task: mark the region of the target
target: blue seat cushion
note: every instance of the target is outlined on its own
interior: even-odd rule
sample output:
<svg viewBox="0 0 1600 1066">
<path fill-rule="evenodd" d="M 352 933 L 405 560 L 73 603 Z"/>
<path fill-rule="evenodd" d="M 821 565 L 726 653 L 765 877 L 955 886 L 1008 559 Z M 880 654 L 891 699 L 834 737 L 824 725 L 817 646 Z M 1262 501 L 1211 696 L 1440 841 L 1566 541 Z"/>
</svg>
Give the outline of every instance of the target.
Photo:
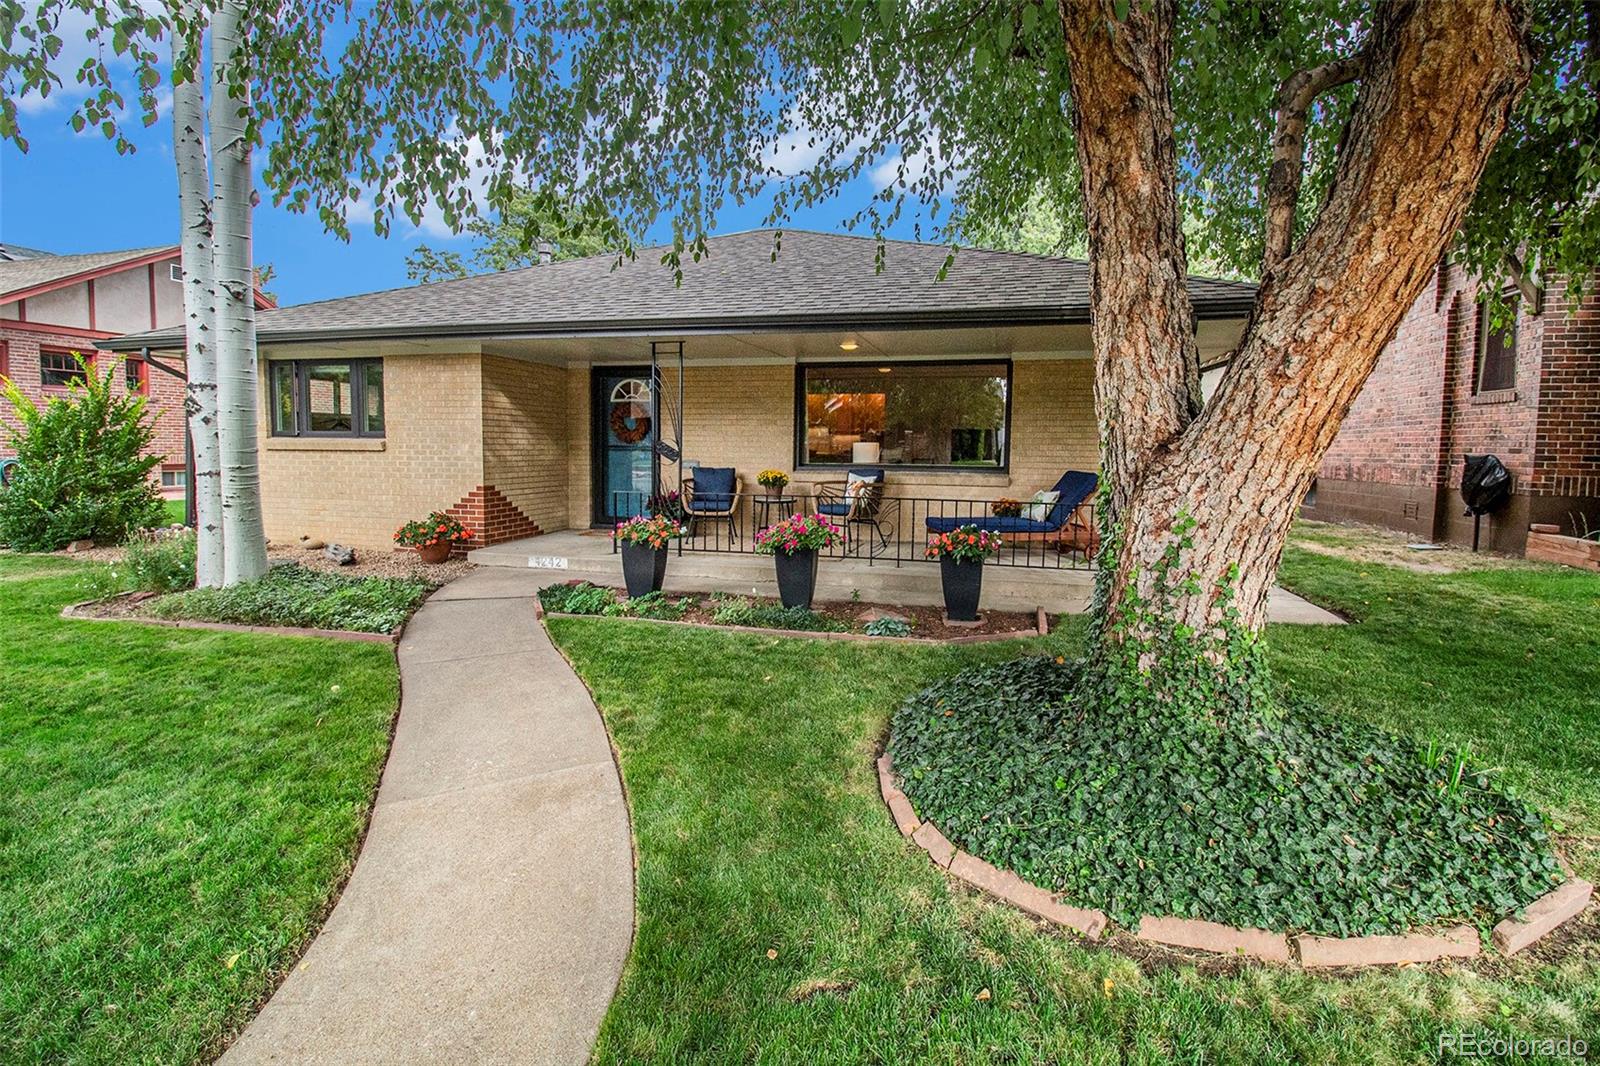
<svg viewBox="0 0 1600 1066">
<path fill-rule="evenodd" d="M 1036 521 L 1020 517 L 997 517 L 989 516 L 949 517 L 929 517 L 924 522 L 929 533 L 950 533 L 965 525 L 976 525 L 980 530 L 1003 533 L 1040 533 L 1049 532 L 1059 528 L 1059 524 L 1053 525 L 1047 522 Z"/>
<path fill-rule="evenodd" d="M 737 481 L 736 468 L 700 467 L 694 471 L 694 488 L 689 507 L 690 511 L 727 511 L 733 504 Z"/>
<path fill-rule="evenodd" d="M 844 517 L 849 513 L 849 504 L 845 502 L 820 502 L 816 504 L 815 512 L 831 516 Z"/>
</svg>

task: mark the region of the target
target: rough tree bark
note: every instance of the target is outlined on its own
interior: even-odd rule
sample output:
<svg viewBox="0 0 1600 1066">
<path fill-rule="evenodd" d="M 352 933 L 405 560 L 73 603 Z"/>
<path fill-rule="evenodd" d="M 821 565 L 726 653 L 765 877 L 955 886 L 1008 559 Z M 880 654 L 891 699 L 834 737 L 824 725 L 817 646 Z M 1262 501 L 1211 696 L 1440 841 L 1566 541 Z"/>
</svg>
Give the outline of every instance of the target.
<svg viewBox="0 0 1600 1066">
<path fill-rule="evenodd" d="M 1529 69 L 1524 13 L 1513 0 L 1479 0 L 1463 4 L 1381 3 L 1364 53 L 1358 95 L 1330 192 L 1306 238 L 1265 276 L 1248 326 L 1213 400 L 1197 413 L 1192 313 L 1184 287 L 1185 255 L 1177 218 L 1175 156 L 1169 76 L 1174 2 L 1134 3 L 1119 20 L 1115 0 L 1061 0 L 1091 255 L 1097 403 L 1112 519 L 1124 540 L 1105 585 L 1103 621 L 1116 618 L 1133 593 L 1150 596 L 1160 559 L 1177 538 L 1173 524 L 1185 512 L 1197 522 L 1178 567 L 1196 583 L 1173 603 L 1175 622 L 1213 632 L 1226 617 L 1222 594 L 1238 565 L 1234 602 L 1243 626 L 1258 629 L 1295 511 L 1357 393 L 1458 226 Z"/>
<path fill-rule="evenodd" d="M 175 156 L 178 176 L 186 342 L 185 410 L 194 457 L 193 480 L 197 526 L 196 583 L 201 587 L 219 586 L 225 578 L 218 441 L 215 350 L 215 309 L 210 188 L 204 137 L 204 111 L 197 29 L 193 54 L 186 56 L 184 35 L 174 29 L 172 50 L 174 71 L 187 70 L 187 80 L 174 83 L 172 111 Z M 178 23 L 191 24 L 201 16 L 199 3 L 189 0 L 175 8 Z"/>
<path fill-rule="evenodd" d="M 252 187 L 251 148 L 246 117 L 250 106 L 248 81 L 238 78 L 235 67 L 242 44 L 243 0 L 221 0 L 212 18 L 212 72 L 210 121 L 212 160 L 213 256 L 217 305 L 216 357 L 221 473 L 222 520 L 225 546 L 224 582 L 229 585 L 261 576 L 268 569 L 260 501 L 257 438 L 257 380 L 251 242 Z"/>
</svg>

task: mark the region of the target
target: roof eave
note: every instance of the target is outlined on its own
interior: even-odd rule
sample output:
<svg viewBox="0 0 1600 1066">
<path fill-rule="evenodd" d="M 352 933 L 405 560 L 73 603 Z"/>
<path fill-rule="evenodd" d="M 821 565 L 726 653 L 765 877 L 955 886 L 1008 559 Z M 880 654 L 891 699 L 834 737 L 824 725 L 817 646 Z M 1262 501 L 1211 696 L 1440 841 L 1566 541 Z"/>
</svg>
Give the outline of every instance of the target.
<svg viewBox="0 0 1600 1066">
<path fill-rule="evenodd" d="M 809 315 L 705 316 L 668 319 L 655 318 L 584 320 L 545 322 L 456 323 L 428 326 L 364 326 L 277 330 L 266 324 L 258 328 L 258 345 L 379 340 L 441 340 L 474 338 L 543 339 L 789 331 L 820 332 L 843 330 L 899 330 L 939 328 L 1002 328 L 1011 326 L 1082 325 L 1089 323 L 1088 311 L 1049 307 L 1008 309 L 963 309 L 934 312 L 881 313 L 847 313 L 824 316 Z M 182 336 L 158 332 L 126 335 L 101 342 L 98 347 L 114 352 L 182 345 Z M 1197 320 L 1240 318 L 1250 314 L 1254 296 L 1207 300 L 1194 305 Z"/>
</svg>

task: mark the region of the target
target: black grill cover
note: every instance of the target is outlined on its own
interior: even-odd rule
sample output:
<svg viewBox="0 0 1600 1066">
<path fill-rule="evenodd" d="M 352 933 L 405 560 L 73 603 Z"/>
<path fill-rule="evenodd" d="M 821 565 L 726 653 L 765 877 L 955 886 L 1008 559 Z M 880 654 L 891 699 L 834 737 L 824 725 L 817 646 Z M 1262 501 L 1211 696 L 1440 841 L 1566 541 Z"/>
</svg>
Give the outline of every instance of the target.
<svg viewBox="0 0 1600 1066">
<path fill-rule="evenodd" d="M 1460 492 L 1470 514 L 1481 515 L 1495 511 L 1506 503 L 1511 493 L 1512 481 L 1510 473 L 1495 455 L 1466 455 Z"/>
</svg>

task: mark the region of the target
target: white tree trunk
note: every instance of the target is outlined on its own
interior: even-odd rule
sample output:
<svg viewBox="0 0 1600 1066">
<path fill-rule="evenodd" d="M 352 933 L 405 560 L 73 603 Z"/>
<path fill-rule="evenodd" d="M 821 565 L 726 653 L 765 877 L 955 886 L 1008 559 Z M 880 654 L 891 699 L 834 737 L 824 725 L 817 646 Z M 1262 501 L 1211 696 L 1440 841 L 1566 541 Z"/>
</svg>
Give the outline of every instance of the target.
<svg viewBox="0 0 1600 1066">
<path fill-rule="evenodd" d="M 267 562 L 260 499 L 257 441 L 257 358 L 254 319 L 251 235 L 252 188 L 251 151 L 246 116 L 250 103 L 248 81 L 230 84 L 241 47 L 242 0 L 221 0 L 212 21 L 212 88 L 210 121 L 213 174 L 213 239 L 217 305 L 217 399 L 220 431 L 222 518 L 226 549 L 224 583 L 230 585 L 257 577 L 266 572 Z"/>
<path fill-rule="evenodd" d="M 186 345 L 185 410 L 194 458 L 192 491 L 196 505 L 197 544 L 196 581 L 200 587 L 219 586 L 224 580 L 224 547 L 221 506 L 215 348 L 215 293 L 212 247 L 210 184 L 204 139 L 204 105 L 197 46 L 191 64 L 185 59 L 183 34 L 175 30 L 173 37 L 173 71 L 188 70 L 188 80 L 174 83 L 172 113 L 179 189 Z M 198 2 L 186 0 L 173 11 L 179 21 L 188 22 L 201 16 Z M 201 27 L 194 28 L 198 43 Z"/>
</svg>

